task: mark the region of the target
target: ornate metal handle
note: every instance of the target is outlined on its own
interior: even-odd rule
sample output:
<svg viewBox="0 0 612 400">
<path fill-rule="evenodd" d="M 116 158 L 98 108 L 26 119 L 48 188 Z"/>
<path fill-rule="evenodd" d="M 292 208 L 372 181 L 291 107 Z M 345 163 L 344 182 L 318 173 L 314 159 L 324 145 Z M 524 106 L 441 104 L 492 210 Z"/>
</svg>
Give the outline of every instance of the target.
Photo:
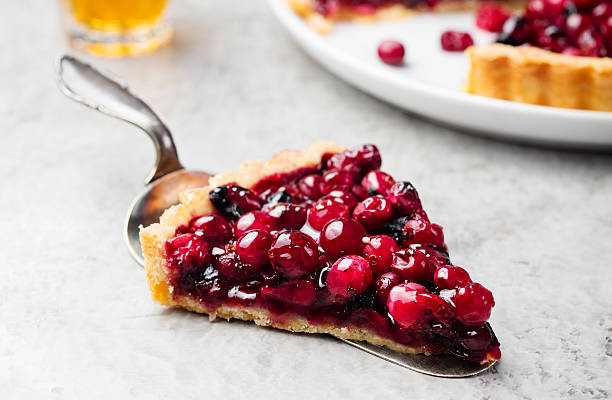
<svg viewBox="0 0 612 400">
<path fill-rule="evenodd" d="M 128 87 L 117 79 L 72 56 L 64 55 L 59 62 L 59 82 L 62 92 L 69 98 L 116 118 L 129 122 L 144 130 L 153 141 L 157 155 L 156 165 L 147 177 L 146 184 L 151 182 L 166 174 L 183 168 L 179 160 L 173 139 L 167 127 L 145 102 L 131 92 Z"/>
</svg>

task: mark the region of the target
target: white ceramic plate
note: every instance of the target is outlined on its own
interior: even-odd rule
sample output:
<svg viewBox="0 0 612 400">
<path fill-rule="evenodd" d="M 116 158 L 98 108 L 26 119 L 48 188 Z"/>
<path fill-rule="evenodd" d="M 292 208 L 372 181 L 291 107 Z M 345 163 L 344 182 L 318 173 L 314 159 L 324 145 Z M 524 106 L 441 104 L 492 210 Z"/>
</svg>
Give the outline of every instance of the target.
<svg viewBox="0 0 612 400">
<path fill-rule="evenodd" d="M 474 28 L 473 13 L 425 14 L 398 21 L 389 21 L 372 24 L 338 23 L 331 35 L 320 35 L 312 31 L 287 5 L 285 0 L 267 0 L 280 21 L 300 46 L 317 61 L 339 77 L 362 90 L 397 106 L 447 124 L 491 136 L 507 138 L 523 142 L 536 143 L 578 148 L 612 148 L 612 112 L 598 112 L 529 105 L 467 94 L 460 91 L 461 85 L 469 66 L 466 54 L 445 52 L 440 49 L 439 39 L 442 32 L 451 29 L 471 32 L 476 43 L 490 43 L 493 37 Z M 407 50 L 406 65 L 399 67 L 386 66 L 377 57 L 377 46 L 381 41 L 393 38 L 403 42 Z"/>
</svg>

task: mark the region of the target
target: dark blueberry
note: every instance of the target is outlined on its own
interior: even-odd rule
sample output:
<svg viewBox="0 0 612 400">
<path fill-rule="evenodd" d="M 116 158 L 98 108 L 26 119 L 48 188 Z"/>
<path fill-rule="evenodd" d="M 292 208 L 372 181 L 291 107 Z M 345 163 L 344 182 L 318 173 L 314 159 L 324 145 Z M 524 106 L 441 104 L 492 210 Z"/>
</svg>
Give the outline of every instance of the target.
<svg viewBox="0 0 612 400">
<path fill-rule="evenodd" d="M 214 189 L 209 193 L 209 199 L 217 209 L 233 220 L 237 219 L 243 214 L 247 212 L 259 209 L 261 206 L 259 198 L 251 191 L 235 184 L 231 184 L 229 185 L 221 186 Z"/>
<path fill-rule="evenodd" d="M 356 295 L 352 297 L 347 300 L 347 308 L 351 310 L 362 309 L 376 309 L 378 305 L 378 297 L 376 293 L 375 288 L 371 286 L 364 292 Z"/>
<path fill-rule="evenodd" d="M 508 19 L 504 25 L 502 33 L 501 32 L 497 39 L 497 43 L 500 43 L 515 46 L 521 45 L 530 41 L 531 31 L 528 27 L 528 21 L 523 17 L 512 16 Z"/>
<path fill-rule="evenodd" d="M 383 229 L 383 233 L 391 237 L 397 242 L 401 241 L 403 238 L 403 230 L 407 222 L 411 219 L 410 216 L 402 216 L 389 222 L 385 225 Z"/>
<path fill-rule="evenodd" d="M 578 13 L 578 11 L 576 5 L 571 1 L 567 1 L 566 3 L 565 1 L 563 15 L 566 16 Z"/>
<path fill-rule="evenodd" d="M 292 203 L 292 198 L 291 196 L 285 189 L 281 188 L 276 192 L 272 194 L 267 197 L 265 207 L 272 207 L 280 203 Z"/>
</svg>

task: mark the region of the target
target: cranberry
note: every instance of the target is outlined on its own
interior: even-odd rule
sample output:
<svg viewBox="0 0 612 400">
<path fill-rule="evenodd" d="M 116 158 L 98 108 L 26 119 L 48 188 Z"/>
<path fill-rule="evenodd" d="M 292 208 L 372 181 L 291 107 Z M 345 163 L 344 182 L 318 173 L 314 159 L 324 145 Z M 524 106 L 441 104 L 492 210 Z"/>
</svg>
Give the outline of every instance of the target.
<svg viewBox="0 0 612 400">
<path fill-rule="evenodd" d="M 397 243 L 390 237 L 386 235 L 378 235 L 370 238 L 364 249 L 363 254 L 370 264 L 373 272 L 376 275 L 380 274 L 389 270 L 393 259 L 393 254 L 399 250 Z"/>
<path fill-rule="evenodd" d="M 272 237 L 267 231 L 256 229 L 255 230 L 251 230 L 240 236 L 236 243 L 236 252 L 240 257 L 241 260 L 255 267 L 259 267 L 269 263 L 268 252 L 272 244 Z"/>
<path fill-rule="evenodd" d="M 504 25 L 502 32 L 497 39 L 497 43 L 501 43 L 516 46 L 521 45 L 525 43 L 529 43 L 533 35 L 533 33 L 529 23 L 526 17 L 519 17 L 515 16 L 509 18 Z"/>
<path fill-rule="evenodd" d="M 371 170 L 380 168 L 381 162 L 381 158 L 378 150 L 375 145 L 368 144 L 359 146 L 341 153 L 333 154 L 326 162 L 327 169 L 333 169 L 342 170 L 350 173 L 356 181 L 361 180 L 364 175 Z"/>
<path fill-rule="evenodd" d="M 569 35 L 575 38 L 578 37 L 580 32 L 587 28 L 592 24 L 592 20 L 588 16 L 581 14 L 576 13 L 568 16 L 565 22 L 565 27 Z"/>
<path fill-rule="evenodd" d="M 257 210 L 249 212 L 241 216 L 236 222 L 234 226 L 235 236 L 240 237 L 249 230 L 258 229 L 264 230 L 269 232 L 275 229 L 275 219 L 265 212 Z"/>
<path fill-rule="evenodd" d="M 597 19 L 601 20 L 605 20 L 612 16 L 612 3 L 604 2 L 602 2 L 593 8 L 592 12 L 592 16 Z"/>
<path fill-rule="evenodd" d="M 438 268 L 434 275 L 434 281 L 437 286 L 442 289 L 451 289 L 459 287 L 467 284 L 471 282 L 470 276 L 466 270 L 460 267 L 456 266 L 449 265 L 445 265 Z"/>
<path fill-rule="evenodd" d="M 319 253 L 317 244 L 310 236 L 298 231 L 289 231 L 278 234 L 269 252 L 269 257 L 271 262 L 275 269 L 282 275 L 288 278 L 296 278 L 313 273 L 318 265 L 319 259 Z"/>
<path fill-rule="evenodd" d="M 197 235 L 190 233 L 185 233 L 167 240 L 165 245 L 167 264 L 168 268 L 178 268 L 186 271 L 201 268 L 208 262 L 210 258 L 209 245 Z"/>
<path fill-rule="evenodd" d="M 233 219 L 237 219 L 243 214 L 249 211 L 256 210 L 261 208 L 261 203 L 259 198 L 256 194 L 249 190 L 234 184 L 227 185 L 218 187 L 210 191 L 209 195 L 209 199 L 218 210 L 228 215 Z"/>
<path fill-rule="evenodd" d="M 325 194 L 337 189 L 337 190 L 350 191 L 354 184 L 353 179 L 350 173 L 343 171 L 335 170 L 331 170 L 322 175 L 322 185 L 321 183 L 322 192 Z"/>
<path fill-rule="evenodd" d="M 399 42 L 395 40 L 386 40 L 381 43 L 378 48 L 378 54 L 380 58 L 384 63 L 397 66 L 402 64 L 405 53 L 405 49 L 403 45 Z"/>
<path fill-rule="evenodd" d="M 375 197 L 369 197 L 358 204 L 353 211 L 353 218 L 355 219 L 365 227 L 368 232 L 376 232 L 383 228 L 388 221 L 392 218 L 393 210 L 392 205 L 386 198 L 377 196 Z"/>
<path fill-rule="evenodd" d="M 489 319 L 492 308 L 495 304 L 493 296 L 489 290 L 477 283 L 471 283 L 458 289 L 452 299 L 456 309 L 457 318 L 466 325 L 479 325 L 483 324 Z"/>
<path fill-rule="evenodd" d="M 422 208 L 418 193 L 414 187 L 410 182 L 401 181 L 394 184 L 391 188 L 387 197 L 392 204 L 396 207 L 399 214 L 404 215 L 411 215 L 416 211 Z"/>
<path fill-rule="evenodd" d="M 444 238 L 443 231 L 441 226 L 422 219 L 414 219 L 407 222 L 403 230 L 404 240 L 401 246 L 407 246 L 411 244 L 418 244 L 429 245 L 440 248 L 444 248 Z"/>
<path fill-rule="evenodd" d="M 419 294 L 428 293 L 427 289 L 421 285 L 410 282 L 400 284 L 393 287 L 388 294 L 387 306 L 389 313 L 397 324 L 403 328 L 417 328 L 422 322 L 425 316 L 426 307 L 428 302 L 418 296 Z"/>
<path fill-rule="evenodd" d="M 379 170 L 373 170 L 365 175 L 361 182 L 361 187 L 371 196 L 378 194 L 385 196 L 390 192 L 391 187 L 395 184 L 395 180 L 389 175 Z"/>
<path fill-rule="evenodd" d="M 308 222 L 315 230 L 321 230 L 327 222 L 333 219 L 341 217 L 348 217 L 350 214 L 349 208 L 344 204 L 329 198 L 321 199 L 311 206 L 308 213 Z"/>
<path fill-rule="evenodd" d="M 485 352 L 491 344 L 493 337 L 490 327 L 486 324 L 478 326 L 466 326 L 457 324 L 455 327 L 455 334 L 457 341 L 462 348 L 469 352 Z"/>
<path fill-rule="evenodd" d="M 298 205 L 285 203 L 279 203 L 279 204 L 270 209 L 267 210 L 268 215 L 275 219 L 274 226 L 279 229 L 283 229 L 292 230 L 299 229 L 306 223 L 307 212 L 306 208 Z"/>
<path fill-rule="evenodd" d="M 505 8 L 493 3 L 483 3 L 478 10 L 476 14 L 476 26 L 484 30 L 491 32 L 496 32 L 498 33 L 502 31 L 505 21 L 510 17 L 510 13 Z"/>
<path fill-rule="evenodd" d="M 322 182 L 322 178 L 318 175 L 312 174 L 304 177 L 298 181 L 297 186 L 303 195 L 309 199 L 316 200 L 320 198 L 323 194 L 321 190 Z"/>
<path fill-rule="evenodd" d="M 231 240 L 233 236 L 232 227 L 223 217 L 217 214 L 212 214 L 194 218 L 190 224 L 190 230 L 199 236 L 200 236 L 206 241 L 210 243 L 226 243 Z"/>
<path fill-rule="evenodd" d="M 326 281 L 328 290 L 336 297 L 346 299 L 358 294 L 366 291 L 372 282 L 372 271 L 367 261 L 362 257 L 354 255 L 350 255 L 338 259 L 333 265 L 327 274 Z"/>
<path fill-rule="evenodd" d="M 393 256 L 391 266 L 391 270 L 397 273 L 403 280 L 412 281 L 423 281 L 432 282 L 437 266 L 427 258 L 427 256 L 421 252 L 410 249 L 403 249 L 394 253 Z"/>
<path fill-rule="evenodd" d="M 364 246 L 363 239 L 366 235 L 366 231 L 361 224 L 354 220 L 349 218 L 337 218 L 329 222 L 324 226 L 319 239 L 319 244 L 328 255 L 333 258 L 338 258 L 345 255 L 358 254 L 362 254 Z"/>
<path fill-rule="evenodd" d="M 440 266 L 449 264 L 450 262 L 448 256 L 435 249 L 431 247 L 417 244 L 414 244 L 407 247 L 412 251 L 419 252 L 424 254 L 432 265 L 436 268 Z"/>
<path fill-rule="evenodd" d="M 378 297 L 381 303 L 385 305 L 387 304 L 388 297 L 389 293 L 392 288 L 400 283 L 400 278 L 398 274 L 394 272 L 386 272 L 377 277 L 374 283 L 375 290 Z"/>
<path fill-rule="evenodd" d="M 215 266 L 220 274 L 236 281 L 243 281 L 253 276 L 259 269 L 253 265 L 243 262 L 238 254 L 234 251 L 229 250 L 215 259 Z"/>
<path fill-rule="evenodd" d="M 344 204 L 350 209 L 348 210 L 353 210 L 356 205 L 357 205 L 358 201 L 356 197 L 351 193 L 340 190 L 333 190 L 321 199 L 332 199 Z"/>
<path fill-rule="evenodd" d="M 455 52 L 459 52 L 463 51 L 474 44 L 474 42 L 470 34 L 465 32 L 453 31 L 447 31 L 442 34 L 440 41 L 442 49 L 446 51 Z"/>
<path fill-rule="evenodd" d="M 261 297 L 268 300 L 270 299 L 293 305 L 302 306 L 307 306 L 313 303 L 316 298 L 316 293 L 314 283 L 310 280 L 304 280 L 301 279 L 288 282 L 275 287 L 265 286 L 261 288 Z"/>
</svg>

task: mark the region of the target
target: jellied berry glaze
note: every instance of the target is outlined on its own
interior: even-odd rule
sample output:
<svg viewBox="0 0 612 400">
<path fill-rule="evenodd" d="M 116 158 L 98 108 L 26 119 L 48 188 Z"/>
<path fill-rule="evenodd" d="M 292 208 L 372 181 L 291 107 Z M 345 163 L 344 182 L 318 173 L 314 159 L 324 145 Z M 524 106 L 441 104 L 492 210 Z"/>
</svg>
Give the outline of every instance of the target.
<svg viewBox="0 0 612 400">
<path fill-rule="evenodd" d="M 233 184 L 217 187 L 208 196 L 218 212 L 212 215 L 194 216 L 188 225 L 177 228 L 175 236 L 165 243 L 166 268 L 174 296 L 189 296 L 201 301 L 209 311 L 221 305 L 250 306 L 266 309 L 279 321 L 299 316 L 314 324 L 355 325 L 388 339 L 433 354 L 445 353 L 476 362 L 500 358 L 499 344 L 487 322 L 494 302 L 491 292 L 471 279 L 466 270 L 450 263 L 441 226 L 430 222 L 413 185 L 405 181 L 395 181 L 390 175 L 380 171 L 381 159 L 377 147 L 364 145 L 341 153 L 324 155 L 319 165 L 268 176 L 249 189 Z"/>
</svg>

